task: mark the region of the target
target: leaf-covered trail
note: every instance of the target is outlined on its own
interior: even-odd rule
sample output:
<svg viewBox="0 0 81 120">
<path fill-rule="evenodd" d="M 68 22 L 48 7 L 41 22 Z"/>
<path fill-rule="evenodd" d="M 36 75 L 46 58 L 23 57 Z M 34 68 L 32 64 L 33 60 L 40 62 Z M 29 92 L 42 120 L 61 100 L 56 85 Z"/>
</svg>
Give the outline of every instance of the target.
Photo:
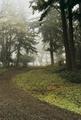
<svg viewBox="0 0 81 120">
<path fill-rule="evenodd" d="M 12 77 L 16 77 L 14 76 L 20 72 L 18 71 L 11 70 L 9 71 L 4 73 L 0 75 L 0 120 L 81 120 L 81 116 L 77 115 L 75 115 L 75 114 L 65 110 L 59 108 L 55 106 L 52 106 L 44 102 L 42 102 L 33 97 L 24 91 L 15 87 L 12 82 L 11 79 Z"/>
</svg>

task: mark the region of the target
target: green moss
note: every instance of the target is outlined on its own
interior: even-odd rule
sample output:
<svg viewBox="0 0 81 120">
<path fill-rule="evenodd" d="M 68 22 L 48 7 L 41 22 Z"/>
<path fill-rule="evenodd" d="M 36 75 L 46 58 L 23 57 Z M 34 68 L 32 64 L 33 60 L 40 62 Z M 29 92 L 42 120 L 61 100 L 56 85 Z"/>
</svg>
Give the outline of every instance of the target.
<svg viewBox="0 0 81 120">
<path fill-rule="evenodd" d="M 32 70 L 23 74 L 19 75 L 16 76 L 15 81 L 16 85 L 23 88 L 25 90 L 30 92 L 36 97 L 43 101 L 45 101 L 51 104 L 56 105 L 69 110 L 76 112 L 81 114 L 81 84 L 72 83 L 67 81 L 65 77 L 61 77 L 63 76 L 57 73 L 53 72 L 54 71 L 53 68 L 47 67 L 49 68 Z"/>
</svg>

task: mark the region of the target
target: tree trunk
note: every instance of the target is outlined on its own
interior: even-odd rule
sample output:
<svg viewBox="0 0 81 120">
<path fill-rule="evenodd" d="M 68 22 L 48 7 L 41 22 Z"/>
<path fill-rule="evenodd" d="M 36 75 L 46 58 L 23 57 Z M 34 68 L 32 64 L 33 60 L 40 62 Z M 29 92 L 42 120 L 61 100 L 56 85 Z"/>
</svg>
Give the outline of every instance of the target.
<svg viewBox="0 0 81 120">
<path fill-rule="evenodd" d="M 53 40 L 51 38 L 50 43 L 50 55 L 51 61 L 51 65 L 54 65 L 54 60 L 53 47 L 53 41 L 52 43 Z"/>
<path fill-rule="evenodd" d="M 71 70 L 72 69 L 71 56 L 69 45 L 68 35 L 67 28 L 67 22 L 65 12 L 63 6 L 63 2 L 64 1 L 60 2 L 61 14 L 62 23 L 63 33 L 63 37 L 65 50 L 66 58 L 66 65 L 68 70 Z"/>
<path fill-rule="evenodd" d="M 79 44 L 79 53 L 80 63 L 81 65 L 81 44 Z M 80 34 L 80 41 L 81 39 L 81 19 L 80 17 L 79 22 Z M 79 11 L 81 15 L 81 2 L 79 5 Z"/>
<path fill-rule="evenodd" d="M 53 51 L 50 50 L 50 54 L 51 60 L 51 65 L 54 65 L 54 60 Z"/>
<path fill-rule="evenodd" d="M 16 66 L 18 67 L 19 66 L 20 54 L 20 42 L 17 49 L 17 57 Z"/>
<path fill-rule="evenodd" d="M 75 45 L 73 37 L 73 29 L 72 16 L 72 8 L 68 8 L 69 18 L 69 44 L 71 56 L 72 69 L 73 71 L 76 67 L 76 62 L 75 57 L 76 59 L 75 54 Z"/>
</svg>

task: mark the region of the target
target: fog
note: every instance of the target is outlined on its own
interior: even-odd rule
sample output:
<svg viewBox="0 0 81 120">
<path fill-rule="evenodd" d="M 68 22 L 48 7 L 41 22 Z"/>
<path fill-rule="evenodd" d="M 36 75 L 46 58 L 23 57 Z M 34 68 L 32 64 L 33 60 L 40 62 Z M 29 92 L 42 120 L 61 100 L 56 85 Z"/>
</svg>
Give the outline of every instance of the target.
<svg viewBox="0 0 81 120">
<path fill-rule="evenodd" d="M 5 21 L 5 19 L 9 18 L 12 18 L 13 20 L 18 19 L 29 22 L 35 21 L 36 20 L 37 22 L 38 18 L 39 20 L 40 14 L 39 12 L 35 12 L 33 15 L 33 11 L 31 7 L 30 9 L 30 0 L 0 0 L 0 19 L 2 19 L 3 21 L 3 17 Z M 37 51 L 38 51 L 37 55 L 35 57 L 36 59 L 34 65 L 40 65 L 42 62 L 42 65 L 45 65 L 45 63 L 48 64 L 50 63 L 49 52 L 46 52 L 42 49 L 43 47 L 41 40 L 42 40 L 41 36 L 37 38 L 36 38 L 39 43 L 36 47 L 37 47 Z"/>
</svg>

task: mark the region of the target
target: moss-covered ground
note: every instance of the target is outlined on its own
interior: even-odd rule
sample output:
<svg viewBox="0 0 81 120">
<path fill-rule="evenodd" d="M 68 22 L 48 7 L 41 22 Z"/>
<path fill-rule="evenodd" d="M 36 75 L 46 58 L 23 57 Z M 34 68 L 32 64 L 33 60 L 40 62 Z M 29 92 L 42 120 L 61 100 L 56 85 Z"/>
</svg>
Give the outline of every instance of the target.
<svg viewBox="0 0 81 120">
<path fill-rule="evenodd" d="M 69 76 L 69 72 L 67 72 L 61 71 L 61 73 L 57 72 L 56 71 L 56 66 L 55 68 L 53 67 L 47 67 L 43 68 L 37 68 L 26 72 L 21 74 L 17 75 L 14 80 L 16 80 L 13 82 L 15 82 L 17 86 L 32 94 L 32 95 L 36 97 L 42 101 L 48 102 L 49 103 L 53 105 L 59 106 L 59 107 L 67 109 L 71 111 L 73 111 L 77 113 L 80 113 L 81 115 L 81 84 L 79 83 L 80 84 L 70 82 L 69 78 L 70 79 L 77 79 L 76 81 L 78 81 L 78 77 L 72 76 L 74 74 L 74 75 L 77 74 L 76 72 L 72 74 L 70 75 Z M 80 72 L 79 73 L 80 75 Z"/>
</svg>

